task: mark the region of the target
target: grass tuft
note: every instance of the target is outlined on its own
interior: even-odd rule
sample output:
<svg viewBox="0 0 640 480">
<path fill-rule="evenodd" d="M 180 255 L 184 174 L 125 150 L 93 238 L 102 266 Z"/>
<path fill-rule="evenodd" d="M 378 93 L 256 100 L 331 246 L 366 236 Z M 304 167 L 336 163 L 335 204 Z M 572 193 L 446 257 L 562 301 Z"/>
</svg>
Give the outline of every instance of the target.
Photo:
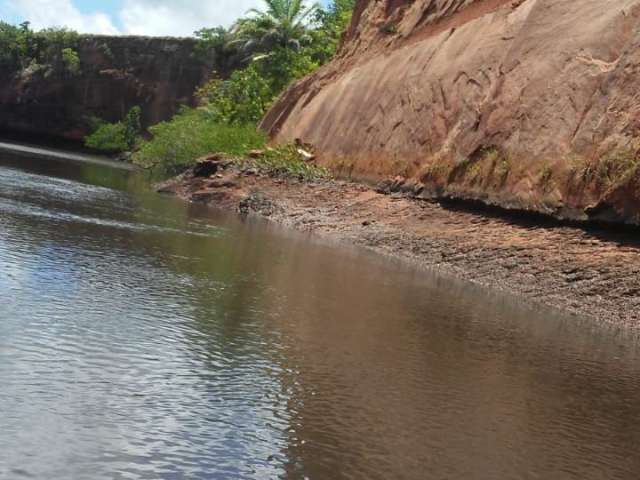
<svg viewBox="0 0 640 480">
<path fill-rule="evenodd" d="M 640 160 L 634 150 L 630 149 L 617 149 L 613 150 L 596 161 L 591 161 L 582 157 L 578 157 L 572 158 L 572 162 L 571 175 L 577 175 L 584 185 L 594 184 L 599 190 L 605 190 L 622 181 L 631 173 L 640 167 Z"/>
<path fill-rule="evenodd" d="M 316 180 L 330 177 L 331 175 L 329 170 L 306 161 L 302 158 L 295 145 L 288 144 L 266 149 L 255 161 L 256 166 L 261 170 L 271 175 L 280 176 L 293 177 L 302 180 Z"/>
</svg>

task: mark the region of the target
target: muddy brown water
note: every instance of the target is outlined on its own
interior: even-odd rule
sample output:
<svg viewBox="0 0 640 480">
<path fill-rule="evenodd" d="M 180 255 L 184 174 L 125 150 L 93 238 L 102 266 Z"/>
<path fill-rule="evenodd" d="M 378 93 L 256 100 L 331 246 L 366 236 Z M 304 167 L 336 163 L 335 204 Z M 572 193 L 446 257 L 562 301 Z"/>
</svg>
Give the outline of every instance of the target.
<svg viewBox="0 0 640 480">
<path fill-rule="evenodd" d="M 152 194 L 138 174 L 105 164 L 37 158 L 0 152 L 0 479 L 578 479 L 637 479 L 640 475 L 640 346 L 636 334 L 595 325 L 587 320 L 527 306 L 514 299 L 356 249 Z"/>
</svg>

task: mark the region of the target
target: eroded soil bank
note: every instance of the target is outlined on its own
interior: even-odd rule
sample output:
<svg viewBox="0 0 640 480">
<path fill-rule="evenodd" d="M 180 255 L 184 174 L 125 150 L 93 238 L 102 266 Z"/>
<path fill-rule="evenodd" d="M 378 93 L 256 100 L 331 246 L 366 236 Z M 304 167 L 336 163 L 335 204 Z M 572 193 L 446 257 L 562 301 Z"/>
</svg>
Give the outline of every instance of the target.
<svg viewBox="0 0 640 480">
<path fill-rule="evenodd" d="M 330 63 L 293 85 L 276 101 L 261 124 L 276 143 L 289 143 L 298 139 L 315 147 L 319 163 L 344 175 L 379 179 L 399 175 L 418 183 L 430 197 L 470 199 L 507 208 L 518 208 L 572 220 L 601 220 L 640 226 L 640 102 L 636 91 L 640 59 L 640 0 L 358 0 L 352 23 L 338 55 Z"/>
<path fill-rule="evenodd" d="M 506 214 L 474 211 L 418 199 L 402 193 L 386 194 L 362 184 L 333 180 L 304 181 L 267 175 L 250 166 L 241 167 L 215 158 L 160 186 L 159 191 L 173 194 L 190 201 L 207 203 L 220 208 L 263 216 L 296 229 L 327 235 L 387 254 L 415 261 L 426 267 L 450 273 L 473 282 L 517 294 L 530 301 L 553 306 L 576 314 L 590 316 L 600 321 L 640 329 L 640 242 L 634 240 L 634 233 L 586 229 Z"/>
</svg>

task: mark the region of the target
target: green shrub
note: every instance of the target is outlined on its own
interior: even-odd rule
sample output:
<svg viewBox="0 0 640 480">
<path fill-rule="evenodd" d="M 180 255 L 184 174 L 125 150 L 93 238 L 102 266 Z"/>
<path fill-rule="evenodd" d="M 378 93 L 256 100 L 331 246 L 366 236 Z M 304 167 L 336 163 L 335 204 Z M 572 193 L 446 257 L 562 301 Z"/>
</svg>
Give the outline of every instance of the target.
<svg viewBox="0 0 640 480">
<path fill-rule="evenodd" d="M 316 69 L 318 65 L 306 54 L 287 49 L 277 49 L 269 54 L 257 59 L 245 68 L 233 72 L 227 80 L 216 78 L 210 81 L 198 90 L 197 95 L 204 107 L 209 113 L 215 122 L 235 124 L 258 123 L 276 98 L 292 80 L 300 78 Z"/>
<path fill-rule="evenodd" d="M 124 119 L 123 122 L 125 130 L 125 139 L 129 150 L 132 150 L 136 145 L 142 132 L 141 118 L 142 110 L 138 105 L 129 110 Z"/>
<path fill-rule="evenodd" d="M 65 28 L 49 28 L 33 33 L 33 42 L 35 46 L 33 54 L 38 63 L 49 66 L 51 74 L 77 73 L 80 68 L 80 61 L 76 50 L 79 42 L 79 33 Z"/>
<path fill-rule="evenodd" d="M 126 151 L 128 148 L 128 143 L 126 139 L 126 130 L 124 125 L 121 121 L 116 123 L 103 123 L 91 134 L 85 138 L 85 144 L 86 146 L 94 149 L 113 153 Z"/>
<path fill-rule="evenodd" d="M 31 40 L 31 32 L 29 28 L 29 24 L 25 23 L 18 27 L 0 21 L 0 69 L 11 71 L 16 71 L 26 67 L 30 61 L 29 56 L 29 52 Z"/>
<path fill-rule="evenodd" d="M 640 166 L 640 159 L 637 154 L 635 149 L 629 148 L 619 148 L 611 151 L 598 159 L 591 159 L 576 155 L 569 156 L 571 167 L 570 174 L 572 179 L 577 176 L 581 183 L 585 185 L 592 184 L 600 190 L 605 190 L 617 183 L 623 180 Z"/>
<path fill-rule="evenodd" d="M 242 124 L 252 123 L 257 124 L 260 120 L 273 100 L 274 93 L 267 79 L 258 72 L 254 64 L 245 69 L 234 72 L 228 80 L 214 79 L 203 86 L 198 92 L 198 96 L 212 120 L 217 123 Z"/>
<path fill-rule="evenodd" d="M 80 60 L 77 52 L 70 48 L 66 48 L 62 50 L 62 61 L 66 70 L 67 71 L 73 74 L 76 74 L 80 72 Z"/>
<path fill-rule="evenodd" d="M 80 37 L 78 33 L 65 28 L 52 28 L 36 31 L 31 30 L 30 25 L 27 21 L 19 26 L 14 26 L 4 22 L 0 22 L 0 68 L 14 73 L 21 72 L 24 76 L 38 74 L 48 77 L 56 75 L 75 74 L 80 71 L 80 61 L 77 50 Z"/>
<path fill-rule="evenodd" d="M 232 45 L 234 38 L 233 34 L 227 29 L 223 27 L 217 27 L 213 28 L 204 28 L 195 32 L 195 36 L 197 40 L 194 53 L 197 58 L 202 62 L 208 65 L 214 63 L 220 72 L 228 72 L 241 65 L 241 56 L 237 49 Z"/>
<path fill-rule="evenodd" d="M 185 108 L 170 121 L 161 123 L 150 128 L 154 139 L 142 143 L 133 156 L 133 162 L 146 168 L 157 170 L 165 174 L 173 174 L 181 172 L 194 163 L 198 158 L 211 153 L 223 153 L 234 156 L 241 156 L 246 155 L 248 151 L 263 147 L 266 141 L 265 135 L 257 130 L 255 126 L 249 125 L 232 125 L 221 123 L 216 123 L 205 110 Z"/>
<path fill-rule="evenodd" d="M 335 54 L 339 46 L 343 34 L 350 22 L 355 4 L 355 0 L 334 0 L 330 5 L 325 8 L 320 8 L 317 12 L 315 20 L 317 28 L 311 30 L 310 35 L 312 39 L 311 43 L 306 49 L 306 53 L 316 62 L 321 65 L 329 61 Z"/>
<path fill-rule="evenodd" d="M 134 162 L 145 167 L 160 170 L 164 173 L 175 173 L 185 169 L 199 158 L 210 153 L 223 153 L 240 156 L 265 144 L 267 138 L 255 128 L 274 100 L 293 81 L 309 74 L 331 58 L 337 49 L 341 35 L 349 21 L 355 0 L 337 0 L 327 9 L 315 7 L 308 10 L 309 21 L 298 22 L 292 31 L 288 16 L 296 17 L 300 5 L 292 4 L 293 9 L 278 11 L 274 17 L 255 11 L 253 16 L 240 20 L 231 31 L 223 28 L 203 29 L 196 33 L 198 40 L 196 55 L 205 60 L 216 57 L 224 75 L 229 64 L 244 65 L 243 69 L 237 69 L 226 78 L 216 77 L 196 92 L 202 106 L 196 109 L 185 109 L 170 121 L 151 127 L 152 140 L 143 142 L 133 157 Z M 293 146 L 285 146 L 268 152 L 257 163 L 265 170 L 286 173 L 306 178 L 326 175 L 326 171 L 304 162 Z M 286 21 L 280 23 L 279 16 L 284 15 Z M 266 7 L 271 8 L 274 4 L 268 1 Z M 281 41 L 272 41 L 275 34 Z"/>
<path fill-rule="evenodd" d="M 136 106 L 128 112 L 123 121 L 112 123 L 108 123 L 101 120 L 97 119 L 92 133 L 85 138 L 85 145 L 91 148 L 111 153 L 122 152 L 133 150 L 139 141 L 142 130 L 140 117 L 141 115 L 141 108 Z"/>
</svg>

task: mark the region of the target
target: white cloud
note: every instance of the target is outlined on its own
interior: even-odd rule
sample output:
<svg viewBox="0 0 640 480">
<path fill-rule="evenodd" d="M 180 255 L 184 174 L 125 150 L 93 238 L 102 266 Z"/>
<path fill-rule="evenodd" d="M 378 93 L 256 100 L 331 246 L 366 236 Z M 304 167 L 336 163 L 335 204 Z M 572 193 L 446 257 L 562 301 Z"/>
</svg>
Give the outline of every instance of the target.
<svg viewBox="0 0 640 480">
<path fill-rule="evenodd" d="M 9 11 L 16 17 L 30 21 L 35 29 L 56 26 L 65 26 L 84 33 L 116 34 L 120 32 L 115 26 L 111 18 L 105 13 L 84 14 L 78 10 L 71 0 L 8 0 L 3 3 Z"/>
<path fill-rule="evenodd" d="M 0 17 L 6 16 L 20 21 L 29 20 L 35 29 L 53 26 L 65 26 L 84 33 L 122 34 L 162 36 L 189 36 L 202 27 L 229 26 L 238 18 L 244 15 L 252 8 L 263 7 L 263 0 L 123 0 L 119 8 L 114 11 L 113 4 L 94 13 L 83 13 L 76 5 L 82 5 L 82 0 L 0 0 Z"/>
<path fill-rule="evenodd" d="M 263 2 L 258 0 L 134 0 L 125 0 L 120 15 L 123 33 L 141 35 L 156 35 L 189 36 L 195 31 L 201 28 L 221 25 L 228 26 L 235 20 L 246 13 L 249 9 L 261 6 Z"/>
</svg>

